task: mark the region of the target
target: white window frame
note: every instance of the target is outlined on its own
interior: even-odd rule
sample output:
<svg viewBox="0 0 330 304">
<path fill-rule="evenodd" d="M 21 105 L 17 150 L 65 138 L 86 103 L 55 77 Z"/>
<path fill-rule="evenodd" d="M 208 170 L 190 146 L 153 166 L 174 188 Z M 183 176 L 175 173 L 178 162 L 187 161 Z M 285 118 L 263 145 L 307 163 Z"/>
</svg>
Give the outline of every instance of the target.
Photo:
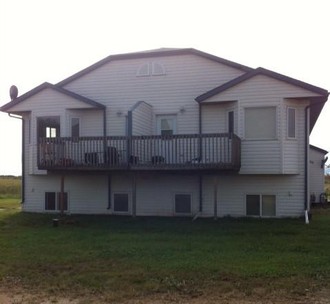
<svg viewBox="0 0 330 304">
<path fill-rule="evenodd" d="M 173 135 L 177 134 L 177 115 L 175 114 L 168 114 L 164 115 L 162 114 L 158 114 L 160 115 L 156 115 L 156 131 L 157 135 L 162 135 L 161 122 L 162 119 L 167 119 L 172 120 L 172 127 Z"/>
<path fill-rule="evenodd" d="M 278 110 L 276 105 L 266 105 L 268 106 L 264 106 L 246 107 L 244 109 L 244 138 L 247 140 L 277 140 L 278 138 L 278 132 L 277 128 L 278 120 Z M 247 136 L 247 121 L 246 112 L 250 110 L 256 110 L 259 109 L 274 109 L 275 111 L 275 115 L 274 136 L 272 137 L 262 137 L 254 136 L 256 137 L 251 136 Z"/>
<path fill-rule="evenodd" d="M 288 107 L 287 110 L 287 138 L 290 139 L 296 139 L 297 133 L 296 135 L 297 129 L 297 109 L 293 107 Z M 292 111 L 294 111 L 294 134 L 292 137 L 290 134 L 290 116 L 289 112 Z"/>
</svg>

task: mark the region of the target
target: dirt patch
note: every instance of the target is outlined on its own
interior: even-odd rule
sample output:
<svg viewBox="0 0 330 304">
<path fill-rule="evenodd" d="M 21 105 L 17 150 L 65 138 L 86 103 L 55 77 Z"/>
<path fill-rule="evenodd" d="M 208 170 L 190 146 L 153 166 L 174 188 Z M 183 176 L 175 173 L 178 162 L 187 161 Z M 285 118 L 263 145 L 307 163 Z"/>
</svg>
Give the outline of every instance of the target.
<svg viewBox="0 0 330 304">
<path fill-rule="evenodd" d="M 325 289 L 312 294 L 298 295 L 274 294 L 268 295 L 263 288 L 256 288 L 251 295 L 247 295 L 236 292 L 230 292 L 223 294 L 206 294 L 195 297 L 191 297 L 173 293 L 142 296 L 134 299 L 123 299 L 119 301 L 114 301 L 108 298 L 95 296 L 94 297 L 71 299 L 53 295 L 51 296 L 43 294 L 30 294 L 20 291 L 15 292 L 11 291 L 0 290 L 0 304 L 64 304 L 111 303 L 142 304 L 209 304 L 213 303 L 230 304 L 282 304 L 286 303 L 295 304 L 330 304 L 330 289 Z"/>
</svg>

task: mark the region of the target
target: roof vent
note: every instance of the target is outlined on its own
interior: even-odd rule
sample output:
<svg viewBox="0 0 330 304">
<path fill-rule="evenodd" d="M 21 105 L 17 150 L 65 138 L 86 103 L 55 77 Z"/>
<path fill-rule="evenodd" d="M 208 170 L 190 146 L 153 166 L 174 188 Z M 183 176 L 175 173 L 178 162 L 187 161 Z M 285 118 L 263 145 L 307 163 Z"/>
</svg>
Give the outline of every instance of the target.
<svg viewBox="0 0 330 304">
<path fill-rule="evenodd" d="M 11 100 L 13 100 L 17 98 L 18 94 L 18 88 L 14 85 L 13 84 L 10 88 L 10 92 L 9 90 Z"/>
</svg>

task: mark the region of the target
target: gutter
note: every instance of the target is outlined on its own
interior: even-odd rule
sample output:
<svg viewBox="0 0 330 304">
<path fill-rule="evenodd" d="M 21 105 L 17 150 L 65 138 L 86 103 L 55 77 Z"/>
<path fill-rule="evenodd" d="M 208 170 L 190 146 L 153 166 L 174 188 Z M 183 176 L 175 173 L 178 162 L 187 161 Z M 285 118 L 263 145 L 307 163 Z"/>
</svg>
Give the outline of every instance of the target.
<svg viewBox="0 0 330 304">
<path fill-rule="evenodd" d="M 22 167 L 22 171 L 21 190 L 21 200 L 22 198 L 21 204 L 24 204 L 25 200 L 25 156 L 24 158 L 25 154 L 25 121 L 23 118 L 23 117 L 12 115 L 14 114 L 8 113 L 8 116 L 12 118 L 19 119 L 22 121 L 22 152 L 21 157 Z"/>
</svg>

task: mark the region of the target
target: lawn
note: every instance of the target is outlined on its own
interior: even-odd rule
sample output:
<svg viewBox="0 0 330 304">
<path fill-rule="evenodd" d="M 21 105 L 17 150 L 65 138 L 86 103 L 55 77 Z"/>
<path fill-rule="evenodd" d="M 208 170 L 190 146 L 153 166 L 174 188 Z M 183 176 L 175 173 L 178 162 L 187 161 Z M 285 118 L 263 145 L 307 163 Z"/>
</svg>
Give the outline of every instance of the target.
<svg viewBox="0 0 330 304">
<path fill-rule="evenodd" d="M 52 294 L 75 297 L 98 297 L 109 300 L 120 300 L 149 295 L 174 293 L 190 297 L 196 297 L 214 292 L 227 292 L 238 291 L 248 295 L 252 293 L 256 286 L 261 286 L 271 293 L 279 290 L 294 295 L 302 295 L 308 292 L 330 287 L 330 209 L 315 210 L 310 225 L 305 225 L 302 219 L 269 220 L 228 218 L 219 220 L 199 219 L 193 222 L 187 218 L 143 218 L 96 216 L 69 216 L 62 218 L 58 227 L 53 227 L 52 220 L 54 216 L 48 215 L 21 213 L 18 199 L 1 198 L 0 203 L 0 281 L 2 286 Z"/>
</svg>

